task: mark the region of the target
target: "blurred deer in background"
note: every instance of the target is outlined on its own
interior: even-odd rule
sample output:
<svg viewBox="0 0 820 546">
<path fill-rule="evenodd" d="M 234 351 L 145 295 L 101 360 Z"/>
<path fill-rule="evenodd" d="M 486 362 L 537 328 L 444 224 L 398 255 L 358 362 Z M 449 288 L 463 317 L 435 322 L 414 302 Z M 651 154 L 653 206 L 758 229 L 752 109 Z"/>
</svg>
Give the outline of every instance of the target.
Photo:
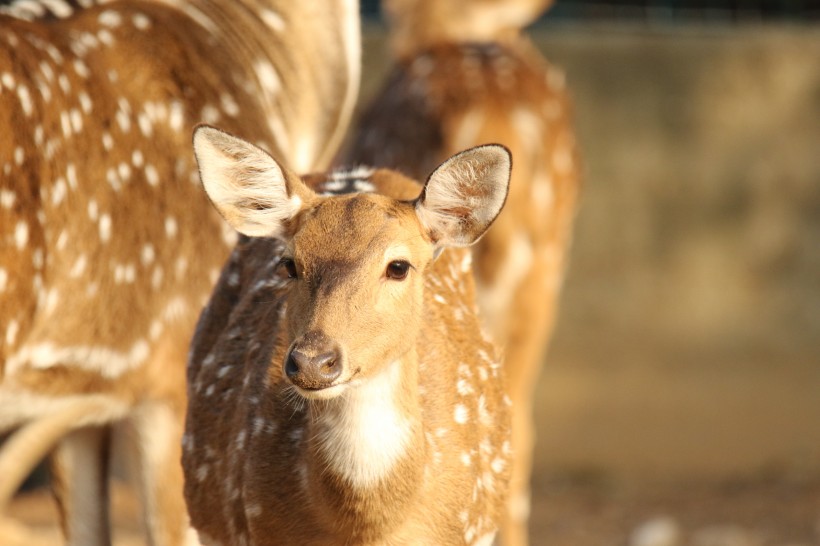
<svg viewBox="0 0 820 546">
<path fill-rule="evenodd" d="M 511 150 L 514 164 L 508 202 L 491 231 L 474 247 L 474 258 L 478 299 L 484 323 L 503 347 L 513 406 L 513 471 L 507 520 L 501 529 L 504 545 L 521 545 L 527 542 L 526 526 L 529 512 L 529 485 L 534 432 L 532 421 L 532 397 L 545 348 L 554 324 L 576 205 L 579 177 L 569 103 L 562 72 L 548 63 L 522 33 L 521 28 L 535 20 L 551 2 L 543 0 L 386 0 L 396 64 L 382 90 L 365 111 L 345 160 L 393 168 L 418 178 L 457 150 L 490 142 L 502 143 Z"/>
<path fill-rule="evenodd" d="M 56 444 L 53 478 L 64 530 L 70 544 L 109 544 L 107 474 L 112 449 L 132 454 L 151 545 L 176 545 L 192 538 L 184 505 L 180 448 L 185 406 L 185 357 L 193 327 L 235 239 L 203 196 L 190 147 L 191 129 L 197 121 L 217 122 L 252 139 L 300 172 L 326 166 L 347 126 L 358 89 L 359 69 L 358 5 L 354 0 L 329 0 L 318 4 L 273 0 L 211 2 L 206 0 L 124 1 L 96 5 L 92 0 L 21 1 L 0 8 L 0 398 L 0 432 L 24 425 L 1 458 L 0 510 L 36 460 Z"/>
<path fill-rule="evenodd" d="M 229 223 L 242 235 L 196 328 L 189 366 L 189 405 L 183 447 L 187 502 L 194 526 L 206 544 L 297 545 L 385 544 L 428 545 L 491 545 L 504 507 L 509 475 L 509 399 L 504 392 L 503 371 L 490 341 L 481 335 L 471 276 L 471 256 L 465 248 L 486 231 L 504 205 L 510 177 L 510 154 L 500 145 L 473 148 L 448 159 L 430 175 L 424 187 L 393 171 L 360 168 L 301 179 L 255 146 L 208 126 L 196 130 L 194 145 L 205 191 Z"/>
</svg>

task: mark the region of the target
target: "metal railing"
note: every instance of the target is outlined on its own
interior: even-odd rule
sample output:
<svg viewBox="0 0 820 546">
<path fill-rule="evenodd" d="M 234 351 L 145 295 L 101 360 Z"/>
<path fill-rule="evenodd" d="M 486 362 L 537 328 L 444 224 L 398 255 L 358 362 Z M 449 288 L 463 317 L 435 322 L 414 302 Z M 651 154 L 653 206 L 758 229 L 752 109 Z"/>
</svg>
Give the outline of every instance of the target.
<svg viewBox="0 0 820 546">
<path fill-rule="evenodd" d="M 820 0 L 558 0 L 545 17 L 546 21 L 569 20 L 621 20 L 652 23 L 667 23 L 671 24 L 692 22 L 719 23 L 772 22 L 778 21 L 791 22 L 820 22 Z M 361 12 L 367 18 L 380 18 L 379 0 L 361 0 Z"/>
</svg>

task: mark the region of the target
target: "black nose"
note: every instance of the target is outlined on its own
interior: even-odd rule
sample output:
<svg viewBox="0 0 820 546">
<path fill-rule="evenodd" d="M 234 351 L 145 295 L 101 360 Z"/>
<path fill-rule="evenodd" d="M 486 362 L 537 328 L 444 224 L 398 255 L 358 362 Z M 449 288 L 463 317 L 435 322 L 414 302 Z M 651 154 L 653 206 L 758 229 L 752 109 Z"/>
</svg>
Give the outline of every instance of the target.
<svg viewBox="0 0 820 546">
<path fill-rule="evenodd" d="M 294 344 L 285 362 L 285 373 L 292 383 L 305 390 L 317 390 L 329 387 L 341 375 L 342 367 L 339 351 L 331 341 L 323 336 L 312 335 L 314 336 L 304 336 L 302 340 Z"/>
</svg>

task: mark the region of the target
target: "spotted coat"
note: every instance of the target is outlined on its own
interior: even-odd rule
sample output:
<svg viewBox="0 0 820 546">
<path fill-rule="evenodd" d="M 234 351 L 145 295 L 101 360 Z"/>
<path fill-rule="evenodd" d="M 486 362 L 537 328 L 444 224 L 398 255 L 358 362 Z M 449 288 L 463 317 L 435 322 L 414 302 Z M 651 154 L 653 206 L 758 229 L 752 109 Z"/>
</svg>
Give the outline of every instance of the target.
<svg viewBox="0 0 820 546">
<path fill-rule="evenodd" d="M 114 433 L 136 441 L 146 495 L 155 510 L 146 517 L 154 540 L 162 544 L 180 544 L 186 531 L 178 450 L 185 401 L 184 360 L 194 323 L 237 236 L 216 215 L 202 191 L 190 145 L 192 128 L 199 122 L 212 122 L 244 135 L 301 170 L 318 168 L 328 161 L 349 117 L 358 79 L 356 9 L 354 1 L 329 2 L 314 18 L 302 17 L 305 6 L 280 1 L 246 0 L 220 5 L 192 0 L 97 2 L 90 0 L 22 0 L 0 8 L 0 379 L 0 431 L 61 410 L 78 397 L 100 397 L 110 401 L 109 409 L 75 424 L 119 422 Z M 62 506 L 71 511 L 68 492 Z M 70 536 L 73 522 L 65 523 Z"/>
</svg>

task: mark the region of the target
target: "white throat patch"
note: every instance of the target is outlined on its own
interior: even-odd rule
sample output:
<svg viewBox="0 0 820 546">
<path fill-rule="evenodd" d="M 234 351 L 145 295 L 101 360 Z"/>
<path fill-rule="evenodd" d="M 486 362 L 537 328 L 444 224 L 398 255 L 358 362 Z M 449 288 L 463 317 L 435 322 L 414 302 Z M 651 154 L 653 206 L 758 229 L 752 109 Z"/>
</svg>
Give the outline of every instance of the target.
<svg viewBox="0 0 820 546">
<path fill-rule="evenodd" d="M 379 375 L 352 386 L 340 397 L 332 401 L 332 405 L 318 420 L 318 436 L 325 461 L 335 473 L 346 478 L 354 487 L 367 488 L 376 486 L 381 479 L 387 475 L 405 452 L 412 433 L 411 423 L 397 405 L 397 394 L 401 386 L 401 362 L 393 362 Z"/>
</svg>

